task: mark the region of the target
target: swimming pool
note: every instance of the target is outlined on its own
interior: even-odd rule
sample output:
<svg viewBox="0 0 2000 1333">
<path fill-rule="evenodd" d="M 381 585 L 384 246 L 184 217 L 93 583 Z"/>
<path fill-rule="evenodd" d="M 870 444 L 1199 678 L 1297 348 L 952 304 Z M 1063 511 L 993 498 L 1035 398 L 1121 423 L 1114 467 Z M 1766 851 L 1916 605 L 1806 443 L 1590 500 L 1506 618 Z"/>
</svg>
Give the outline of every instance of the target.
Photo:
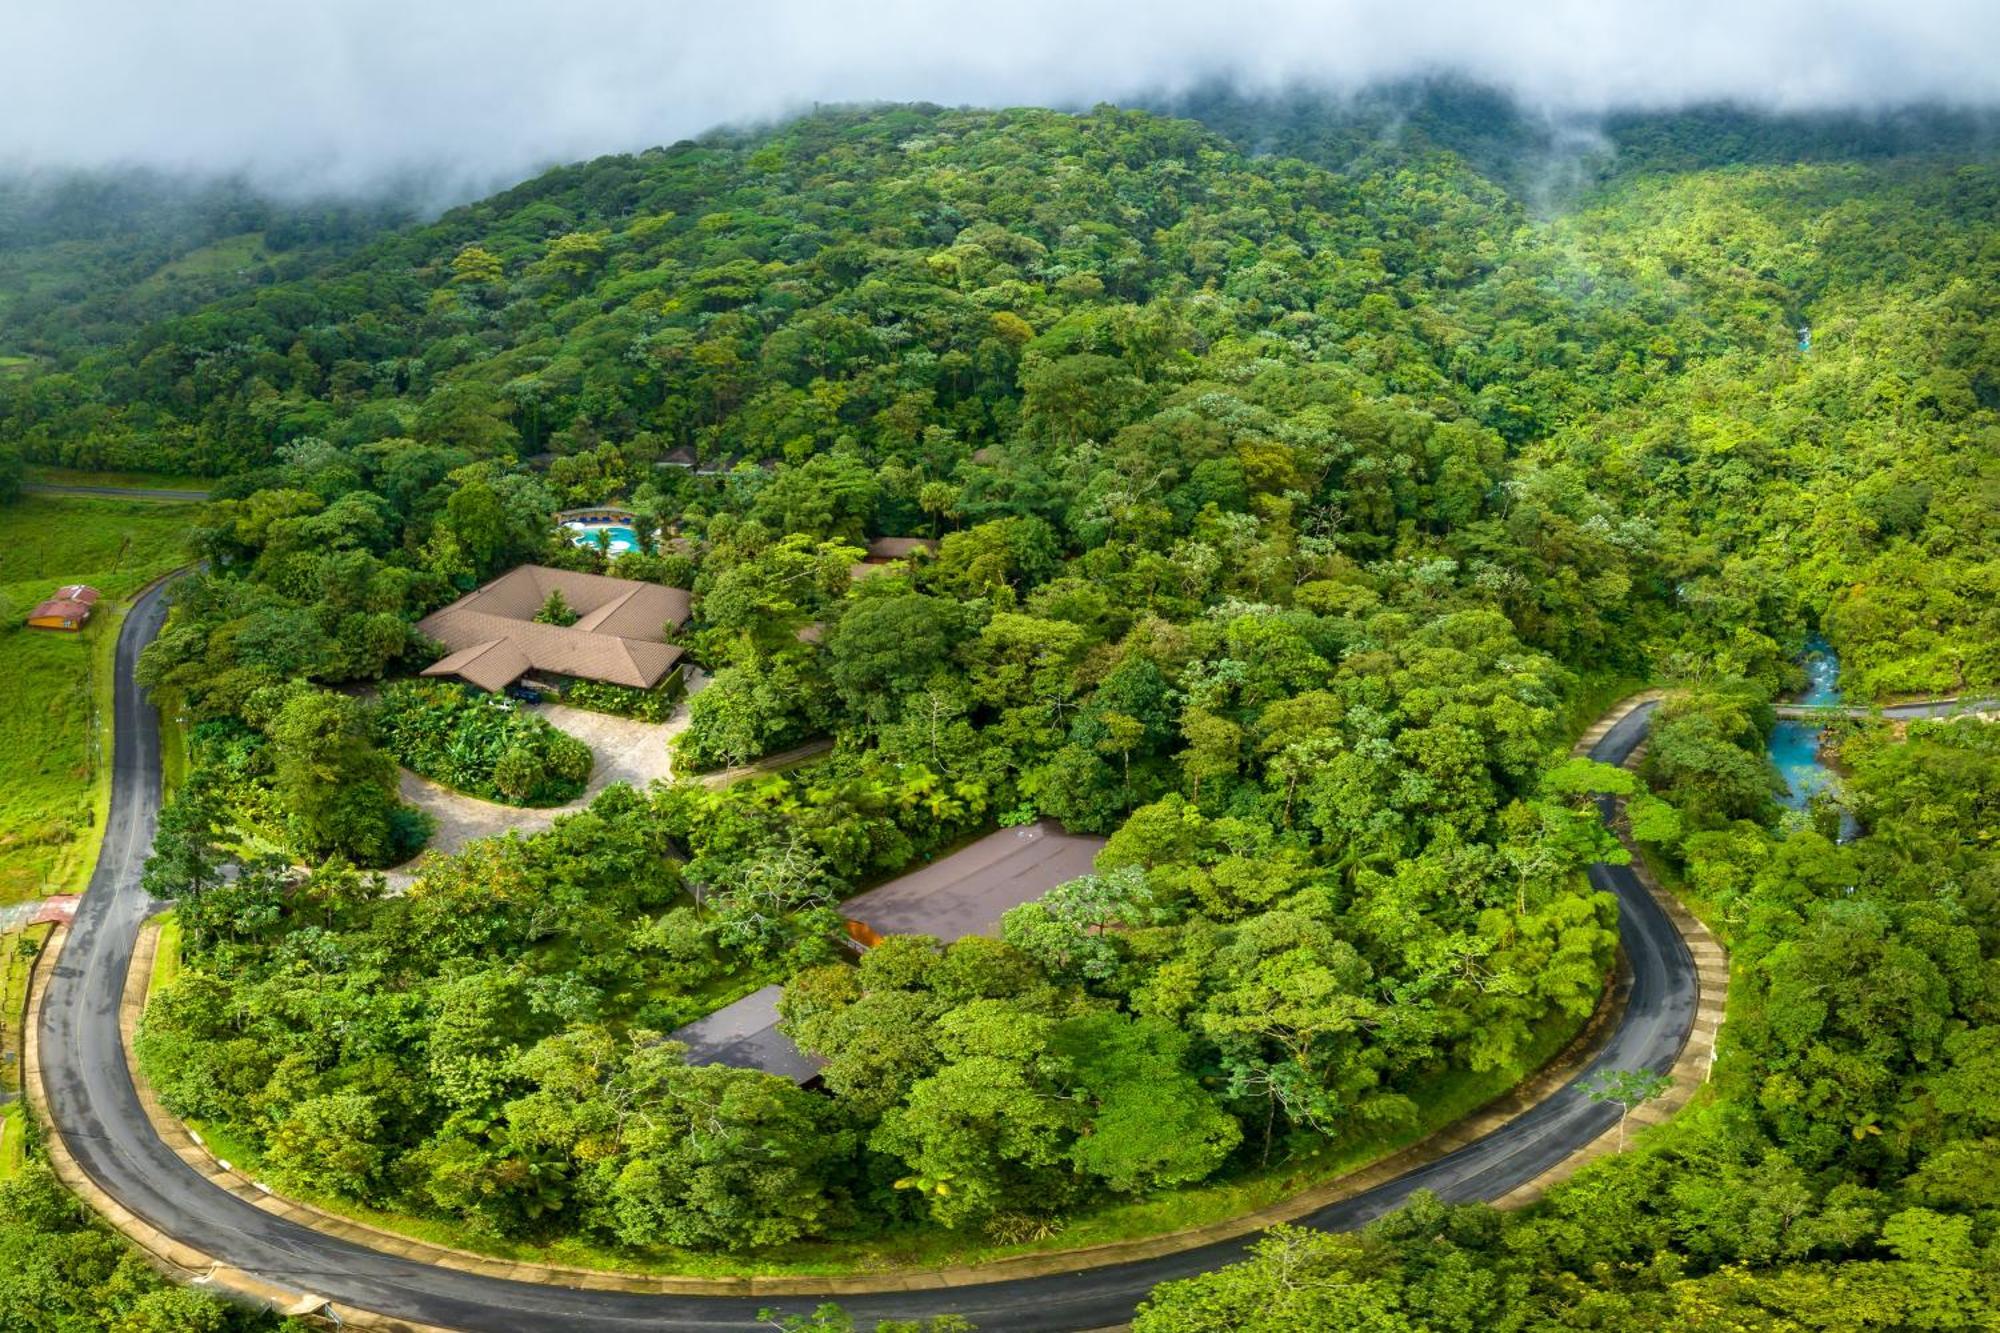
<svg viewBox="0 0 2000 1333">
<path fill-rule="evenodd" d="M 609 555 L 620 555 L 638 548 L 638 539 L 635 530 L 628 525 L 572 521 L 564 524 L 571 534 L 574 546 L 592 549 L 605 549 Z M 599 534 L 604 534 L 608 541 L 608 546 L 601 544 Z"/>
</svg>

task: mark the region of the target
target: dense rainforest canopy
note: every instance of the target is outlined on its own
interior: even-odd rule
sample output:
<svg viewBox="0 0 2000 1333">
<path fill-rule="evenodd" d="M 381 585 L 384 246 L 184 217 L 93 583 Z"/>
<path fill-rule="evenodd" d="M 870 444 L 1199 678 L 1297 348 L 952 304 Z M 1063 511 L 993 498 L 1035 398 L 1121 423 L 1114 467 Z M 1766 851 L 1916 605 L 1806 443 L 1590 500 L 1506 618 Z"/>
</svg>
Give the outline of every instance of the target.
<svg viewBox="0 0 2000 1333">
<path fill-rule="evenodd" d="M 1853 798 L 1869 822 L 1868 835 L 1844 846 L 1807 827 L 1782 838 L 1740 819 L 1673 840 L 1691 892 L 1725 927 L 1735 972 L 1726 1031 L 1710 1094 L 1637 1148 L 1588 1170 L 1524 1214 L 1444 1205 L 1428 1195 L 1356 1236 L 1281 1231 L 1247 1264 L 1160 1288 L 1134 1324 L 1139 1333 L 1280 1333 L 1285 1330 L 1755 1329 L 1974 1329 L 1991 1327 L 2000 1303 L 2000 979 L 1993 962 L 2000 943 L 2000 727 L 1965 722 L 1916 724 L 1903 742 L 1877 726 L 1845 739 Z M 1672 724 L 1684 744 L 1691 713 Z"/>
<path fill-rule="evenodd" d="M 1393 145 L 1349 122 L 1216 103 L 1213 129 L 1139 112 L 849 110 L 559 170 L 297 278 L 224 299 L 0 388 L 0 433 L 37 461 L 220 476 L 192 545 L 206 561 L 142 672 L 185 704 L 197 762 L 165 820 L 150 885 L 181 899 L 188 966 L 149 1013 L 141 1047 L 169 1105 L 241 1133 L 290 1187 L 443 1218 L 492 1237 L 584 1239 L 633 1251 L 743 1249 L 941 1228 L 1031 1242 L 1112 1203 L 1393 1138 L 1448 1077 L 1514 1070 L 1592 1010 L 1611 962 L 1616 911 L 1579 873 L 1613 846 L 1590 798 L 1632 779 L 1560 758 L 1573 732 L 1627 681 L 1690 686 L 1657 735 L 1637 830 L 1763 968 L 1719 1108 L 1614 1170 L 1626 1220 L 1569 1248 L 1479 1210 L 1307 1248 L 1315 1275 L 1369 1269 L 1411 1327 L 1441 1318 L 1411 1295 L 1434 1226 L 1454 1227 L 1453 1279 L 1495 1292 L 1465 1328 L 1758 1268 L 1813 1282 L 1833 1260 L 1991 1253 L 1994 1201 L 1919 1184 L 1933 1154 L 1987 1151 L 1973 1102 L 1994 1028 L 1990 745 L 1947 727 L 1908 748 L 1857 735 L 1859 845 L 1778 818 L 1758 746 L 1809 630 L 1832 639 L 1856 696 L 1956 691 L 2000 682 L 2000 171 L 1964 125 L 1919 123 L 1849 151 L 1837 135 L 1715 118 L 1626 124 L 1632 155 L 1573 177 L 1559 209 L 1497 135 L 1466 143 L 1454 112 Z M 555 536 L 553 511 L 617 498 L 670 538 L 610 568 L 695 589 L 685 644 L 711 677 L 676 748 L 682 769 L 737 763 L 822 735 L 837 743 L 820 763 L 724 788 L 616 789 L 545 834 L 468 848 L 396 895 L 355 868 L 399 861 L 428 831 L 402 806 L 368 686 L 430 660 L 413 620 L 519 560 L 606 565 Z M 1038 814 L 1111 837 L 1096 873 L 1010 915 L 1001 941 L 894 939 L 854 966 L 835 959 L 831 903 L 971 833 Z M 686 1067 L 661 1032 L 775 978 L 794 1038 L 827 1060 L 824 1094 L 748 1071 Z M 1907 961 L 1914 979 L 1878 1050 L 1816 989 L 1826 956 L 1867 947 Z M 1240 1327 L 1289 1250 L 1158 1304 L 1158 1327 Z M 1797 1200 L 1783 1219 L 1691 1233 L 1681 1189 Z M 1896 805 L 1931 765 L 1962 773 L 1962 811 L 1911 827 Z M 937 536 L 936 555 L 857 582 L 849 571 L 865 538 Z M 1312 1307 L 1387 1328 L 1330 1275 Z"/>
<path fill-rule="evenodd" d="M 135 328 L 174 314 L 185 313 L 229 294 L 307 276 L 385 228 L 407 222 L 414 216 L 409 206 L 390 200 L 275 201 L 240 180 L 188 180 L 140 170 L 104 174 L 46 170 L 22 173 L 0 172 L 0 373 L 23 374 L 35 367 L 71 366 L 90 351 L 127 342 Z"/>
</svg>

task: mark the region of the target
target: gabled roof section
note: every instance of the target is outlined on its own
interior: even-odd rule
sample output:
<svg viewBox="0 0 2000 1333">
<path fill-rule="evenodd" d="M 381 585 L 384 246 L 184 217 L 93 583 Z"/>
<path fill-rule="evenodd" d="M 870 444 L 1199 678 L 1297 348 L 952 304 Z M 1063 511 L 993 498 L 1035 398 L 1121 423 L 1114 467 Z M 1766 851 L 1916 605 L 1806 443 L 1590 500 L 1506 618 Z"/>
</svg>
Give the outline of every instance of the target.
<svg viewBox="0 0 2000 1333">
<path fill-rule="evenodd" d="M 425 670 L 424 675 L 454 675 L 487 690 L 500 689 L 531 670 L 645 689 L 659 684 L 682 656 L 682 649 L 664 642 L 670 628 L 685 623 L 691 610 L 689 592 L 636 581 L 524 564 L 419 622 L 418 631 L 444 645 L 449 655 Z M 555 591 L 579 618 L 570 626 L 543 625 L 533 619 Z"/>
<path fill-rule="evenodd" d="M 31 620 L 58 620 L 79 623 L 87 619 L 99 598 L 99 591 L 87 585 L 65 585 L 36 606 L 28 615 Z"/>
<path fill-rule="evenodd" d="M 527 657 L 514 643 L 504 638 L 482 642 L 447 656 L 425 670 L 423 675 L 434 676 L 455 675 L 483 689 L 496 692 L 518 680 L 532 666 Z"/>
<path fill-rule="evenodd" d="M 630 591 L 607 602 L 596 610 L 580 616 L 573 628 L 589 632 L 608 634 L 627 639 L 656 640 L 664 636 L 666 626 L 678 626 L 686 622 L 691 612 L 690 598 L 685 591 L 635 582 Z"/>
</svg>

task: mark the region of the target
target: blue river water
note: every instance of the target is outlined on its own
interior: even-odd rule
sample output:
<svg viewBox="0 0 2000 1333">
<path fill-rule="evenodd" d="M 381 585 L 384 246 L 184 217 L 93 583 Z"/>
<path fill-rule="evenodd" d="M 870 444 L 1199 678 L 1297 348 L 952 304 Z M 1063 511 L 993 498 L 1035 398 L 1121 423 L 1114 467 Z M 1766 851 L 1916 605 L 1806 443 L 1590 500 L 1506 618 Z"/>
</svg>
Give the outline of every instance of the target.
<svg viewBox="0 0 2000 1333">
<path fill-rule="evenodd" d="M 1780 802 L 1787 808 L 1800 811 L 1808 809 L 1814 797 L 1822 793 L 1839 794 L 1838 778 L 1819 757 L 1823 729 L 1809 722 L 1782 720 L 1776 724 L 1769 743 L 1769 755 L 1786 786 Z M 1807 689 L 1793 702 L 1811 706 L 1837 705 L 1841 702 L 1838 659 L 1830 645 L 1816 634 L 1808 640 L 1804 664 L 1808 677 Z M 1843 837 L 1852 831 L 1849 817 L 1843 814 Z"/>
</svg>

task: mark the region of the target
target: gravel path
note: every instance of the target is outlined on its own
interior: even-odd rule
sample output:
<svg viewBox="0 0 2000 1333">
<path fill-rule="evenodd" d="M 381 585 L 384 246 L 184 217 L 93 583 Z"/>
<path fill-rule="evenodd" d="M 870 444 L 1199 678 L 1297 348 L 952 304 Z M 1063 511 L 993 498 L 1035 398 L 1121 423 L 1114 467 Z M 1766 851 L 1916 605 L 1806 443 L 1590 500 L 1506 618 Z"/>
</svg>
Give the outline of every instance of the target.
<svg viewBox="0 0 2000 1333">
<path fill-rule="evenodd" d="M 643 791 L 656 781 L 672 780 L 671 739 L 689 724 L 686 703 L 665 723 L 651 723 L 549 703 L 529 706 L 554 726 L 588 745 L 593 755 L 592 773 L 583 795 L 561 806 L 532 809 L 479 799 L 452 790 L 408 770 L 401 770 L 399 790 L 403 800 L 432 814 L 438 828 L 422 854 L 385 875 L 393 891 L 405 890 L 414 882 L 425 855 L 453 853 L 472 841 L 516 831 L 525 835 L 547 828 L 557 817 L 586 808 L 606 787 L 623 782 Z"/>
</svg>

